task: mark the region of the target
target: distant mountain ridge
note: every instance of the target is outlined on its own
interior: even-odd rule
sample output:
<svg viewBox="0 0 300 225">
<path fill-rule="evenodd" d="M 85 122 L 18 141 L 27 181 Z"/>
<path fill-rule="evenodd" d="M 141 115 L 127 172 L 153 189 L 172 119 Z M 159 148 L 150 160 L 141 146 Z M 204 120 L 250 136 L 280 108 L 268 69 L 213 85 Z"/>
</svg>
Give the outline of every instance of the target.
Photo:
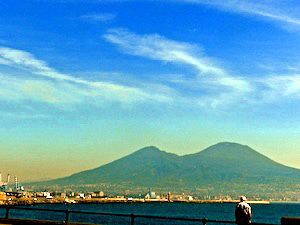
<svg viewBox="0 0 300 225">
<path fill-rule="evenodd" d="M 225 182 L 245 182 L 254 183 L 279 181 L 288 180 L 294 182 L 300 182 L 300 170 L 288 167 L 274 161 L 245 145 L 227 142 L 222 142 L 209 147 L 197 153 L 181 156 L 163 151 L 153 146 L 143 148 L 131 154 L 107 164 L 90 170 L 80 172 L 67 177 L 41 182 L 39 184 L 54 185 L 76 185 L 106 183 L 113 184 L 120 184 L 125 183 L 134 186 L 149 186 L 153 187 L 170 186 L 190 187 L 207 184 L 213 184 Z"/>
</svg>

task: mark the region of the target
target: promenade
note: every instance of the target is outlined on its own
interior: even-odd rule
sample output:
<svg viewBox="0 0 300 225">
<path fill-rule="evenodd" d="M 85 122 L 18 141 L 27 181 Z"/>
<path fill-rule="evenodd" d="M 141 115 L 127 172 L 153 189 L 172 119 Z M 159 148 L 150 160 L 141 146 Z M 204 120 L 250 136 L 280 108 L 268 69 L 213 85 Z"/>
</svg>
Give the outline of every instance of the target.
<svg viewBox="0 0 300 225">
<path fill-rule="evenodd" d="M 24 205 L 47 204 L 90 204 L 113 203 L 129 203 L 131 202 L 140 203 L 171 202 L 196 203 L 238 203 L 238 200 L 221 200 L 223 199 L 217 200 L 185 200 L 175 199 L 169 200 L 166 198 L 155 199 L 133 198 L 118 197 L 94 198 L 73 198 L 65 197 L 67 198 L 59 197 L 54 197 L 49 199 L 42 197 L 38 198 L 30 197 L 23 197 L 19 198 L 12 198 L 4 201 L 0 201 L 0 205 Z M 269 201 L 247 201 L 251 204 L 269 204 Z"/>
</svg>

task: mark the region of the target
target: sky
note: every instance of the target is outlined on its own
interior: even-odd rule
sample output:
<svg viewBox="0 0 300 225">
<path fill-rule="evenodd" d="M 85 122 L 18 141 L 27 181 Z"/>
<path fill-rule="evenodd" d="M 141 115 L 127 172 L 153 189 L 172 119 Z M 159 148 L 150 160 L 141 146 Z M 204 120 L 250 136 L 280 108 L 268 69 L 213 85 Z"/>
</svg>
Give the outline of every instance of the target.
<svg viewBox="0 0 300 225">
<path fill-rule="evenodd" d="M 300 168 L 300 2 L 295 0 L 163 0 L 12 0 L 0 1 L 0 143 L 1 157 L 0 170 L 4 177 L 8 172 L 23 181 L 47 179 L 66 176 L 80 171 L 94 168 L 130 154 L 143 147 L 153 145 L 165 151 L 181 155 L 195 153 L 219 142 L 228 141 L 247 145 L 270 158 L 287 166 Z"/>
</svg>

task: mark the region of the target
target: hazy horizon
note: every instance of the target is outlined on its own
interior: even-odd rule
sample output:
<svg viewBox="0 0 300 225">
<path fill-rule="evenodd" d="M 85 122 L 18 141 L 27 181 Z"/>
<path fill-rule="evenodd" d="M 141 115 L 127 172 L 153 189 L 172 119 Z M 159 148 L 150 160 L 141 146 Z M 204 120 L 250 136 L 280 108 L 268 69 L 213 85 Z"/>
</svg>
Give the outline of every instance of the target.
<svg viewBox="0 0 300 225">
<path fill-rule="evenodd" d="M 146 146 L 152 145 L 166 151 L 180 155 L 195 153 L 217 143 L 225 141 L 247 145 L 262 154 L 281 164 L 300 169 L 300 126 L 300 56 L 300 3 L 293 0 L 286 1 L 248 0 L 238 3 L 234 1 L 206 0 L 168 0 L 164 1 L 110 0 L 103 1 L 91 0 L 27 0 L 21 1 L 14 0 L 0 2 L 0 114 L 1 160 L 0 169 L 3 178 L 8 173 L 18 176 L 19 180 L 35 180 L 62 177 L 108 163 Z"/>
<path fill-rule="evenodd" d="M 206 148 L 199 150 L 201 151 L 190 153 L 184 154 L 180 154 L 167 151 L 156 146 L 150 145 L 152 146 L 144 146 L 143 148 L 137 149 L 127 155 L 124 155 L 119 158 L 116 158 L 109 162 L 107 162 L 103 164 L 98 165 L 94 167 L 89 168 L 78 171 L 71 172 L 70 174 L 67 174 L 59 176 L 55 176 L 55 174 L 51 178 L 50 176 L 48 177 L 32 178 L 26 179 L 25 180 L 21 178 L 22 179 L 18 181 L 29 183 L 27 182 L 43 181 L 48 180 L 65 177 L 72 175 L 76 173 L 97 168 L 112 162 L 125 157 L 129 155 L 133 154 L 138 151 L 145 148 L 152 147 L 157 148 L 161 151 L 167 152 L 168 153 L 172 153 L 179 156 L 184 156 L 201 152 L 204 150 L 206 150 Z M 0 171 L 0 172 L 2 175 L 2 181 L 3 181 L 7 180 L 7 175 L 10 174 L 12 181 L 12 177 L 16 175 L 8 173 L 4 174 Z M 229 142 L 225 142 L 226 143 L 232 143 L 241 145 L 239 143 Z M 224 142 L 221 142 L 214 144 L 215 145 L 217 144 L 224 143 Z M 207 148 L 210 147 L 214 146 L 212 144 L 211 146 L 207 146 Z M 265 157 L 267 157 L 272 160 L 274 160 L 273 159 L 267 156 Z M 299 169 L 300 168 L 294 167 L 290 167 L 293 168 Z M 255 149 L 252 150 L 256 151 Z M 250 148 L 252 147 L 250 146 L 249 146 Z M 284 165 L 287 166 L 289 165 Z"/>
</svg>

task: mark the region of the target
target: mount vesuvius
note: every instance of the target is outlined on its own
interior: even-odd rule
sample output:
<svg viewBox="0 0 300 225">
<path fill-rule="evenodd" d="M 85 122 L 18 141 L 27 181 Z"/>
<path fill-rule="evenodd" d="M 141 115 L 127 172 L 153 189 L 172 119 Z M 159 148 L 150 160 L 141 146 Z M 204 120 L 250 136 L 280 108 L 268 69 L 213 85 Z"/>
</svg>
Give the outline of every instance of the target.
<svg viewBox="0 0 300 225">
<path fill-rule="evenodd" d="M 158 187 L 193 187 L 203 185 L 222 183 L 252 183 L 291 182 L 300 183 L 300 169 L 288 167 L 276 162 L 245 145 L 234 143 L 222 142 L 209 147 L 197 153 L 181 156 L 163 151 L 153 146 L 143 148 L 129 155 L 97 168 L 77 173 L 67 177 L 36 183 L 36 185 L 63 185 L 61 186 L 75 185 L 98 184 L 103 183 L 115 185 L 126 183 L 133 186 Z"/>
</svg>

